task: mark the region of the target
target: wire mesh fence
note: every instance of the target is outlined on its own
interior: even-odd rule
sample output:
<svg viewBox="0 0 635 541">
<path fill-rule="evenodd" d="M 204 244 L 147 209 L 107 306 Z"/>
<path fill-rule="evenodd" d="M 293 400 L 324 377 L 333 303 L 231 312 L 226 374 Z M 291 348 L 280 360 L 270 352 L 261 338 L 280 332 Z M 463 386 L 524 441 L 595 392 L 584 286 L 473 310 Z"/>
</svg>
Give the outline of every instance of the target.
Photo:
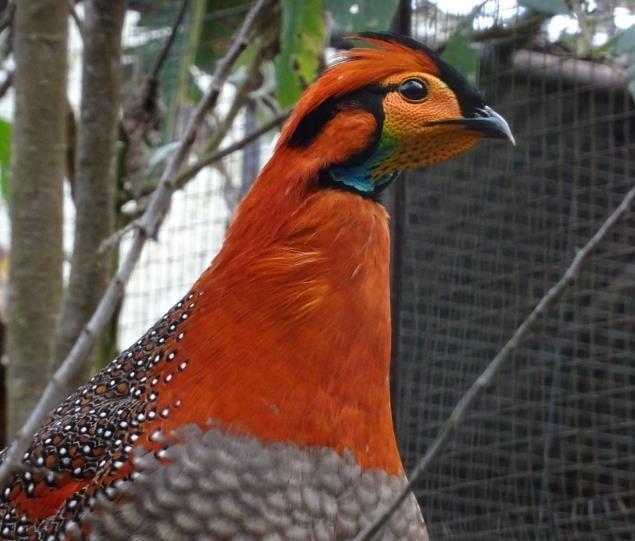
<svg viewBox="0 0 635 541">
<path fill-rule="evenodd" d="M 635 179 L 635 112 L 620 74 L 594 63 L 531 46 L 524 37 L 511 33 L 506 41 L 484 40 L 480 85 L 497 111 L 509 119 L 519 145 L 513 150 L 497 144 L 484 145 L 462 158 L 422 172 L 408 173 L 401 193 L 396 257 L 397 347 L 394 383 L 396 428 L 407 464 L 413 466 L 459 399 L 547 289 L 555 283 L 574 255 L 618 203 Z M 631 539 L 635 520 L 635 372 L 632 356 L 635 344 L 634 291 L 635 219 L 627 217 L 582 272 L 578 280 L 522 346 L 492 388 L 480 400 L 451 447 L 422 482 L 417 492 L 434 539 Z M 441 20 L 434 5 L 418 9 L 413 28 L 430 37 L 446 35 L 450 19 Z M 518 10 L 505 10 L 491 2 L 492 9 L 484 13 L 499 28 L 513 27 L 520 19 Z"/>
</svg>

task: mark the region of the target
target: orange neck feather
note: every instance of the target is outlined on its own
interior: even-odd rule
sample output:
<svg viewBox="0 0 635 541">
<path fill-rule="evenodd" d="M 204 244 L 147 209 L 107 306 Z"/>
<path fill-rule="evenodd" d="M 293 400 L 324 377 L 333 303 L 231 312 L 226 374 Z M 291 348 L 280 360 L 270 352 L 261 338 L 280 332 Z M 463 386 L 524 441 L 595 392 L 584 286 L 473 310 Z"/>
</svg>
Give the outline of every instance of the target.
<svg viewBox="0 0 635 541">
<path fill-rule="evenodd" d="M 192 289 L 203 292 L 196 312 L 184 325 L 185 334 L 180 349 L 191 361 L 178 386 L 166 386 L 162 394 L 167 401 L 182 400 L 182 405 L 163 425 L 168 429 L 197 420 L 203 426 L 209 419 L 232 431 L 254 435 L 267 442 L 286 441 L 300 445 L 329 446 L 342 453 L 348 448 L 364 468 L 382 468 L 393 474 L 402 472 L 393 432 L 389 398 L 390 319 L 388 280 L 389 239 L 386 210 L 375 202 L 346 192 L 316 188 L 318 171 L 327 163 L 339 161 L 364 147 L 376 127 L 372 114 L 354 111 L 339 114 L 324 128 L 312 146 L 299 150 L 280 145 L 241 206 L 221 252 Z M 357 135 L 357 140 L 348 138 L 344 128 Z"/>
<path fill-rule="evenodd" d="M 221 265 L 225 260 L 233 258 L 247 246 L 251 248 L 268 243 L 276 239 L 279 226 L 292 217 L 299 207 L 303 206 L 311 192 L 315 190 L 319 171 L 329 164 L 338 163 L 365 148 L 375 133 L 376 121 L 372 114 L 361 110 L 342 112 L 325 125 L 311 145 L 305 148 L 293 148 L 285 144 L 278 145 L 274 154 L 257 178 L 245 199 L 238 208 L 235 220 L 229 229 L 223 249 L 214 263 L 215 267 Z M 290 128 L 288 124 L 280 137 L 284 137 Z"/>
</svg>

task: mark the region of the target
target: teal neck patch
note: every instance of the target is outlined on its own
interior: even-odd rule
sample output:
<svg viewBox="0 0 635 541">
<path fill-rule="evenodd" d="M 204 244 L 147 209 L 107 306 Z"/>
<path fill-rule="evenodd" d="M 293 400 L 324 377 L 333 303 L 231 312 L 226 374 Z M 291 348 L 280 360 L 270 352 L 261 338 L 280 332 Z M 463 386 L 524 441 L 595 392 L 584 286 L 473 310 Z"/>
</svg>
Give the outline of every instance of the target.
<svg viewBox="0 0 635 541">
<path fill-rule="evenodd" d="M 373 174 L 378 165 L 395 150 L 396 146 L 395 140 L 384 136 L 370 156 L 362 163 L 358 165 L 350 166 L 330 167 L 330 175 L 333 180 L 360 192 L 367 193 L 372 193 L 379 189 L 383 189 L 396 175 L 391 173 L 378 177 L 374 177 Z"/>
</svg>

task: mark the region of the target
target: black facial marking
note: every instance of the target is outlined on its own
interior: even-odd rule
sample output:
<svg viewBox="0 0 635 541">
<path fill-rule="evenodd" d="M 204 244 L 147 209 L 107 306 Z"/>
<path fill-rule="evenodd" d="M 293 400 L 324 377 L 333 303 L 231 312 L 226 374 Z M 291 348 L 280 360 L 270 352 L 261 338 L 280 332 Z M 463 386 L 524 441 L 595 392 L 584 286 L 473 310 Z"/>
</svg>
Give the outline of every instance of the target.
<svg viewBox="0 0 635 541">
<path fill-rule="evenodd" d="M 378 86 L 369 86 L 353 93 L 341 104 L 340 110 L 351 109 L 362 109 L 370 113 L 374 116 L 376 124 L 373 138 L 373 142 L 360 151 L 350 156 L 342 162 L 332 165 L 340 167 L 351 167 L 359 165 L 366 161 L 374 151 L 382 133 L 385 116 L 383 105 L 383 100 L 386 94 L 394 90 L 391 85 L 387 87 L 382 87 Z"/>
<path fill-rule="evenodd" d="M 303 118 L 289 140 L 289 145 L 298 148 L 305 148 L 310 145 L 324 127 L 338 112 L 349 109 L 363 109 L 373 114 L 377 120 L 378 126 L 378 134 L 381 133 L 384 115 L 382 101 L 387 92 L 395 89 L 391 87 L 382 87 L 378 85 L 372 85 L 337 98 L 329 98 Z"/>
<path fill-rule="evenodd" d="M 289 146 L 296 147 L 305 148 L 311 143 L 321 130 L 335 115 L 339 109 L 337 101 L 330 97 L 315 109 L 302 118 L 289 141 Z"/>
</svg>

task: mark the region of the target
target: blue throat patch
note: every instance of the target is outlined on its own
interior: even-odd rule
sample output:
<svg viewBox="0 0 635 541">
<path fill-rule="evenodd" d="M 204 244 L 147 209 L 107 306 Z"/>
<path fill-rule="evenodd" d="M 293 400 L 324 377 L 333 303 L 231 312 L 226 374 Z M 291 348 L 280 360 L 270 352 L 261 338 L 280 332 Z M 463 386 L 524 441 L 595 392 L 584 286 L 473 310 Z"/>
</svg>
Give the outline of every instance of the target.
<svg viewBox="0 0 635 541">
<path fill-rule="evenodd" d="M 384 188 L 395 176 L 394 172 L 378 177 L 373 177 L 373 173 L 377 166 L 389 155 L 394 151 L 394 144 L 386 144 L 383 139 L 377 147 L 366 161 L 360 165 L 350 166 L 334 167 L 330 168 L 330 174 L 332 179 L 361 192 L 370 193 L 375 191 L 379 188 Z"/>
</svg>

